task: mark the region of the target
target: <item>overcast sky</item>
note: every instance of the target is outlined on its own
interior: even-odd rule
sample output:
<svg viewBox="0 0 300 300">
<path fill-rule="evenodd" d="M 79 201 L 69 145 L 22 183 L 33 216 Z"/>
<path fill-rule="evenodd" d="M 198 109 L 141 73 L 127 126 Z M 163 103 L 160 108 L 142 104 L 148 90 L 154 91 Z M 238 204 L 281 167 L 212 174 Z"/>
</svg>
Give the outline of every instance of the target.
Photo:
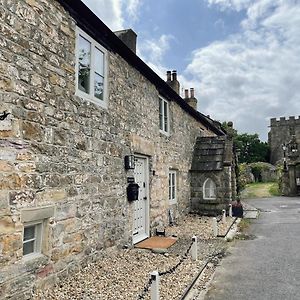
<svg viewBox="0 0 300 300">
<path fill-rule="evenodd" d="M 284 116 L 300 116 L 300 0 L 159 0 L 83 0 L 102 20 L 112 31 L 131 27 L 138 34 L 138 55 L 165 80 L 165 71 L 176 69 L 179 74 L 180 83 L 183 88 L 194 87 L 198 103 L 198 110 L 220 121 L 232 121 L 239 132 L 258 133 L 261 139 L 266 140 L 270 118 Z"/>
</svg>

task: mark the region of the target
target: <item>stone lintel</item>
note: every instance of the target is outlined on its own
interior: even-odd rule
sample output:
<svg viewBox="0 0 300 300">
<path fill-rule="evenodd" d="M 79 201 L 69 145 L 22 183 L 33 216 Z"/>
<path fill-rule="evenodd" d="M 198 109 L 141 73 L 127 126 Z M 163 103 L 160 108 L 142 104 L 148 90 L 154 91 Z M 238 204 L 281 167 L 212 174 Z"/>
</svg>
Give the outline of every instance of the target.
<svg viewBox="0 0 300 300">
<path fill-rule="evenodd" d="M 54 216 L 54 206 L 48 206 L 46 207 L 37 207 L 25 209 L 24 208 L 21 212 L 21 221 L 24 222 L 29 222 L 46 219 Z"/>
</svg>

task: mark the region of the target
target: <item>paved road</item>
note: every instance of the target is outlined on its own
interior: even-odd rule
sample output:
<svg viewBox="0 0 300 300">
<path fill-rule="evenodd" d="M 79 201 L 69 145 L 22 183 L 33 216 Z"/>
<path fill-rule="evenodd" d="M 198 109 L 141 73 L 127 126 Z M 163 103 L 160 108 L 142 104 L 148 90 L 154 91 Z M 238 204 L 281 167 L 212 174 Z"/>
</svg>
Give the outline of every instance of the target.
<svg viewBox="0 0 300 300">
<path fill-rule="evenodd" d="M 275 300 L 300 300 L 300 197 L 295 198 L 277 197 L 278 198 L 248 200 L 248 203 L 262 210 L 259 218 L 253 221 L 253 225 L 251 225 L 250 233 L 258 237 L 253 240 L 238 241 L 230 250 L 231 253 L 223 260 L 220 267 L 218 267 L 210 289 L 204 300 L 266 300 L 270 299 Z"/>
</svg>

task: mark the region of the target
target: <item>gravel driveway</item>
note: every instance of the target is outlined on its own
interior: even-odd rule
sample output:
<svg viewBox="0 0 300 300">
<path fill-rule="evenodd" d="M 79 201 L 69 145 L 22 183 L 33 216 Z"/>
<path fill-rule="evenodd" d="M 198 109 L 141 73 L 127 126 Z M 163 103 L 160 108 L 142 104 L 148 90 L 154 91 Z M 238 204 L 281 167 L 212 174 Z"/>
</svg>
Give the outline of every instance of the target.
<svg viewBox="0 0 300 300">
<path fill-rule="evenodd" d="M 103 251 L 102 258 L 95 262 L 89 264 L 76 273 L 62 281 L 58 285 L 51 289 L 36 291 L 34 295 L 34 299 L 56 300 L 65 299 L 97 300 L 138 299 L 149 279 L 149 273 L 155 270 L 162 272 L 169 270 L 181 261 L 183 262 L 172 272 L 160 277 L 160 292 L 161 298 L 166 300 L 179 299 L 193 279 L 203 266 L 209 256 L 217 252 L 222 252 L 226 246 L 226 242 L 222 239 L 213 237 L 212 226 L 212 218 L 204 217 L 200 217 L 196 215 L 189 215 L 184 218 L 175 226 L 170 227 L 166 229 L 167 236 L 175 235 L 178 239 L 176 243 L 168 249 L 168 252 L 164 254 L 157 254 L 147 250 L 133 248 L 119 250 L 114 248 Z M 184 260 L 183 257 L 190 245 L 193 235 L 198 236 L 198 261 L 193 261 L 189 253 Z M 233 221 L 232 217 L 227 219 L 226 223 L 219 223 L 219 234 L 225 234 Z M 150 299 L 148 291 L 143 299 Z"/>
</svg>

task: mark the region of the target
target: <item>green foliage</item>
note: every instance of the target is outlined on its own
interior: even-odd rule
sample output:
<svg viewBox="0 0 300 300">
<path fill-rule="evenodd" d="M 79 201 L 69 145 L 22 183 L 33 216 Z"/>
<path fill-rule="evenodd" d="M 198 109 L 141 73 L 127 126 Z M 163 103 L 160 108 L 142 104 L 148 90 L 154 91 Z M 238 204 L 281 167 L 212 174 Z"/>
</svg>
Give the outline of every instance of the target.
<svg viewBox="0 0 300 300">
<path fill-rule="evenodd" d="M 233 141 L 236 148 L 238 152 L 239 158 L 239 163 L 246 163 L 261 162 L 269 162 L 270 149 L 268 143 L 260 141 L 258 134 L 250 134 L 246 133 L 240 134 L 235 129 L 229 128 L 226 122 L 222 122 L 222 126 L 226 131 L 231 133 L 233 137 Z"/>
<path fill-rule="evenodd" d="M 258 135 L 256 134 L 249 134 L 245 133 L 243 134 L 239 134 L 235 137 L 234 138 L 234 143 L 239 152 L 239 161 L 242 163 L 247 162 L 245 163 L 250 163 L 262 161 L 265 162 L 269 161 L 269 147 L 267 143 L 263 142 L 260 141 Z"/>
<path fill-rule="evenodd" d="M 273 183 L 269 188 L 269 193 L 273 196 L 279 196 L 281 195 L 279 185 L 278 183 Z"/>
<path fill-rule="evenodd" d="M 261 182 L 262 180 L 262 171 L 265 171 L 269 169 L 270 168 L 269 165 L 263 162 L 255 162 L 257 163 L 252 163 L 248 165 L 252 168 L 251 169 L 252 173 L 254 176 L 256 182 Z"/>
<path fill-rule="evenodd" d="M 241 194 L 241 195 L 243 199 L 258 198 L 268 198 L 277 195 L 276 184 L 278 187 L 278 184 L 273 182 L 271 184 L 270 182 L 266 183 L 256 182 L 258 183 L 255 183 L 247 184 L 246 187 Z"/>
<path fill-rule="evenodd" d="M 251 182 L 251 178 L 249 178 L 249 168 L 247 164 L 245 163 L 241 163 L 243 164 L 239 164 L 238 167 L 239 172 L 238 173 L 239 175 L 237 179 L 238 179 L 238 184 L 240 192 L 241 191 L 245 188 L 246 184 L 250 183 Z"/>
</svg>

